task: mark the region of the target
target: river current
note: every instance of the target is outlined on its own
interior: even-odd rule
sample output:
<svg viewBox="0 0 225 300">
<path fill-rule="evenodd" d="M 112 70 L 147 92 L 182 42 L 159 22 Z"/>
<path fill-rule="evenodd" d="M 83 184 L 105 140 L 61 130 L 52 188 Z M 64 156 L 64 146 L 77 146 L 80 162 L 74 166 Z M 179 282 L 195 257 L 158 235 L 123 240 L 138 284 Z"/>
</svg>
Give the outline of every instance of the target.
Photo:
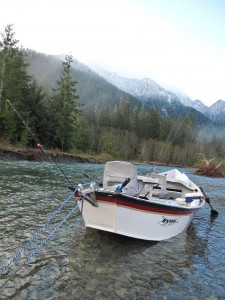
<svg viewBox="0 0 225 300">
<path fill-rule="evenodd" d="M 196 213 L 192 223 L 186 232 L 168 240 L 160 242 L 152 242 L 134 239 L 88 228 L 85 227 L 79 211 L 75 211 L 51 236 L 42 246 L 38 246 L 58 225 L 76 205 L 74 198 L 66 204 L 37 237 L 32 240 L 4 272 L 0 277 L 0 299 L 97 299 L 180 299 L 225 299 L 225 179 L 217 179 L 193 175 L 190 169 L 181 169 L 198 185 L 203 187 L 213 206 L 219 213 L 218 218 L 210 219 L 210 207 L 206 205 Z M 0 159 L 0 272 L 5 267 L 15 255 L 33 236 L 68 197 L 71 193 L 67 188 L 68 183 L 59 171 L 55 164 L 44 162 L 10 161 Z M 103 173 L 104 165 L 98 164 L 60 163 L 60 167 L 66 175 L 67 179 L 75 186 L 80 183 L 89 181 L 83 174 L 88 174 L 101 181 Z M 142 175 L 151 171 L 149 165 L 138 165 L 138 173 Z M 158 167 L 157 171 L 166 171 L 169 167 Z"/>
</svg>

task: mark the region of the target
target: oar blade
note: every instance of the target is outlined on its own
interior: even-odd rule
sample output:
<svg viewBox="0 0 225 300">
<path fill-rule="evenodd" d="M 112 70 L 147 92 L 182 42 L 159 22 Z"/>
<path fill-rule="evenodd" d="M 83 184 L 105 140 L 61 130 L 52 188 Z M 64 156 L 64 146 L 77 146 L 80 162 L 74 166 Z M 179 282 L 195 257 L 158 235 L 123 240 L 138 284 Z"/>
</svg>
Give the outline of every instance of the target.
<svg viewBox="0 0 225 300">
<path fill-rule="evenodd" d="M 216 217 L 219 215 L 218 211 L 217 211 L 213 209 L 211 211 L 211 217 L 215 218 Z"/>
</svg>

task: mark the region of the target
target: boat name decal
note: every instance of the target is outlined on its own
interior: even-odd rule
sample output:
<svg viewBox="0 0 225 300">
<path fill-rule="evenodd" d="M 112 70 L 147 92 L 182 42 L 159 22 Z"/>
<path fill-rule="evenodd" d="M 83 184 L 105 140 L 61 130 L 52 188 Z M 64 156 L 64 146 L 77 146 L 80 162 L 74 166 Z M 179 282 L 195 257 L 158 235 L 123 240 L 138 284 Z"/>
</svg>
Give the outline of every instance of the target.
<svg viewBox="0 0 225 300">
<path fill-rule="evenodd" d="M 163 216 L 162 215 L 162 220 L 157 223 L 161 226 L 170 226 L 175 224 L 178 223 L 179 218 L 173 219 L 169 219 Z"/>
</svg>

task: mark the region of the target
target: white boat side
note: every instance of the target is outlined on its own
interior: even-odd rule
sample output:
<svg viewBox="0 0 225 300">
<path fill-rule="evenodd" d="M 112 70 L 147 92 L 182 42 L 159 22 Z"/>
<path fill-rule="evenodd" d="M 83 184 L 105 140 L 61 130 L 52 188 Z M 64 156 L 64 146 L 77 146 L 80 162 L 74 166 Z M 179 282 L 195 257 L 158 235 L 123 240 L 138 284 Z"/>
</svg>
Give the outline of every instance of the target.
<svg viewBox="0 0 225 300">
<path fill-rule="evenodd" d="M 137 177 L 136 166 L 129 163 L 115 161 L 107 163 L 105 169 L 103 181 L 103 188 L 93 190 L 89 189 L 83 191 L 84 198 L 88 195 L 94 195 L 95 199 L 96 205 L 92 205 L 89 201 L 84 201 L 80 207 L 84 220 L 86 226 L 127 236 L 140 239 L 156 241 L 164 240 L 173 237 L 187 229 L 197 209 L 201 208 L 206 203 L 200 190 L 194 183 L 190 181 L 186 175 L 181 173 L 177 170 L 167 174 L 162 173 L 158 174 L 152 173 L 145 176 Z M 122 192 L 118 191 L 117 186 L 123 182 L 126 178 L 130 178 L 130 182 L 125 186 Z"/>
</svg>

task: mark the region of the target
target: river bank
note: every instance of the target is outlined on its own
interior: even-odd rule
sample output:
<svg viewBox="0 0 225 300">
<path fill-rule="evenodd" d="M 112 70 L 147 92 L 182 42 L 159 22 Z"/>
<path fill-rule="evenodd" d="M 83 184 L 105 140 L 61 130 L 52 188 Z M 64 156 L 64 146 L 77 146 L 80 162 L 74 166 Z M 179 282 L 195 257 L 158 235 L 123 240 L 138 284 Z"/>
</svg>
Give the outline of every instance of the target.
<svg viewBox="0 0 225 300">
<path fill-rule="evenodd" d="M 46 155 L 42 152 L 40 148 L 36 149 L 30 148 L 23 148 L 8 146 L 0 146 L 0 160 L 14 160 L 41 161 L 39 162 L 48 161 L 52 161 L 66 163 L 72 162 L 81 163 L 105 163 L 106 161 L 113 160 L 113 157 L 110 156 L 112 155 L 104 154 L 96 156 L 92 156 L 87 154 L 77 154 L 67 153 L 59 151 L 53 150 L 47 150 Z M 213 177 L 217 178 L 218 177 L 224 178 L 225 173 L 221 171 L 216 173 L 210 166 L 200 168 L 195 171 L 195 174 L 198 175 Z M 157 162 L 141 162 L 133 161 L 133 163 L 138 164 L 148 164 L 158 166 L 170 166 L 174 168 L 181 167 L 189 168 L 188 166 L 184 166 L 173 164 L 168 164 Z"/>
<path fill-rule="evenodd" d="M 56 151 L 48 151 L 48 155 L 46 156 L 41 150 L 31 149 L 14 148 L 8 147 L 0 147 L 0 159 L 3 160 L 5 159 L 10 160 L 17 160 L 38 161 L 50 161 L 52 157 L 54 161 L 60 162 L 64 162 L 93 163 L 101 163 L 101 158 L 97 159 L 91 156 L 87 155 L 80 155 L 67 153 Z"/>
<path fill-rule="evenodd" d="M 196 213 L 192 223 L 187 231 L 174 238 L 161 242 L 152 242 L 129 238 L 90 228 L 86 228 L 79 212 L 74 212 L 34 255 L 30 261 L 18 270 L 23 263 L 58 225 L 75 206 L 76 201 L 73 197 L 36 238 L 26 248 L 2 277 L 0 281 L 0 285 L 9 280 L 1 292 L 1 300 L 44 299 L 52 300 L 57 299 L 186 299 L 225 299 L 224 276 L 225 241 L 224 236 L 225 208 L 224 204 L 225 180 L 197 176 L 193 174 L 189 174 L 196 184 L 204 187 L 219 215 L 214 221 L 209 217 L 210 209 L 206 207 Z M 1 195 L 0 200 L 0 233 L 1 245 L 0 250 L 1 268 L 7 265 L 14 256 L 43 225 L 64 202 L 70 193 L 66 188 L 67 184 L 53 164 L 36 163 L 23 161 L 2 161 L 0 163 L 0 171 L 1 175 L 0 186 Z M 63 170 L 68 177 L 76 185 L 83 182 L 83 174 L 89 174 L 94 178 L 100 179 L 104 166 L 99 164 L 77 164 L 70 163 L 62 165 Z M 137 165 L 139 174 L 146 174 L 149 168 L 143 164 Z M 169 168 L 159 167 L 160 172 L 165 172 Z M 186 173 L 190 170 L 181 169 Z M 19 270 L 11 276 L 12 272 Z"/>
<path fill-rule="evenodd" d="M 39 149 L 41 148 L 36 149 L 32 148 L 23 148 L 15 147 L 8 145 L 0 145 L 0 160 L 16 160 L 39 161 L 51 161 L 51 156 L 54 161 L 67 163 L 67 162 L 90 163 L 104 163 L 107 161 L 113 160 L 113 157 L 109 154 L 104 153 L 94 156 L 87 154 L 80 153 L 78 154 L 62 152 L 58 150 L 47 150 L 47 156 Z M 175 164 L 168 164 L 152 161 L 131 161 L 132 163 L 139 164 L 148 164 L 158 166 L 184 167 L 188 167 Z"/>
<path fill-rule="evenodd" d="M 48 150 L 47 157 L 40 149 L 24 148 L 15 148 L 7 146 L 5 147 L 0 146 L 0 160 L 16 160 L 39 161 L 51 161 L 51 156 L 54 161 L 58 162 L 62 162 L 66 163 L 67 162 L 90 163 L 105 163 L 106 161 L 113 160 L 112 156 L 108 154 L 102 154 L 97 156 L 93 156 L 86 154 L 72 154 L 59 151 L 54 151 Z M 157 162 L 149 162 L 143 161 L 145 162 L 130 161 L 136 164 L 148 164 L 160 166 L 169 166 L 168 164 Z M 185 167 L 179 165 L 171 164 L 170 166 L 177 167 Z"/>
</svg>

